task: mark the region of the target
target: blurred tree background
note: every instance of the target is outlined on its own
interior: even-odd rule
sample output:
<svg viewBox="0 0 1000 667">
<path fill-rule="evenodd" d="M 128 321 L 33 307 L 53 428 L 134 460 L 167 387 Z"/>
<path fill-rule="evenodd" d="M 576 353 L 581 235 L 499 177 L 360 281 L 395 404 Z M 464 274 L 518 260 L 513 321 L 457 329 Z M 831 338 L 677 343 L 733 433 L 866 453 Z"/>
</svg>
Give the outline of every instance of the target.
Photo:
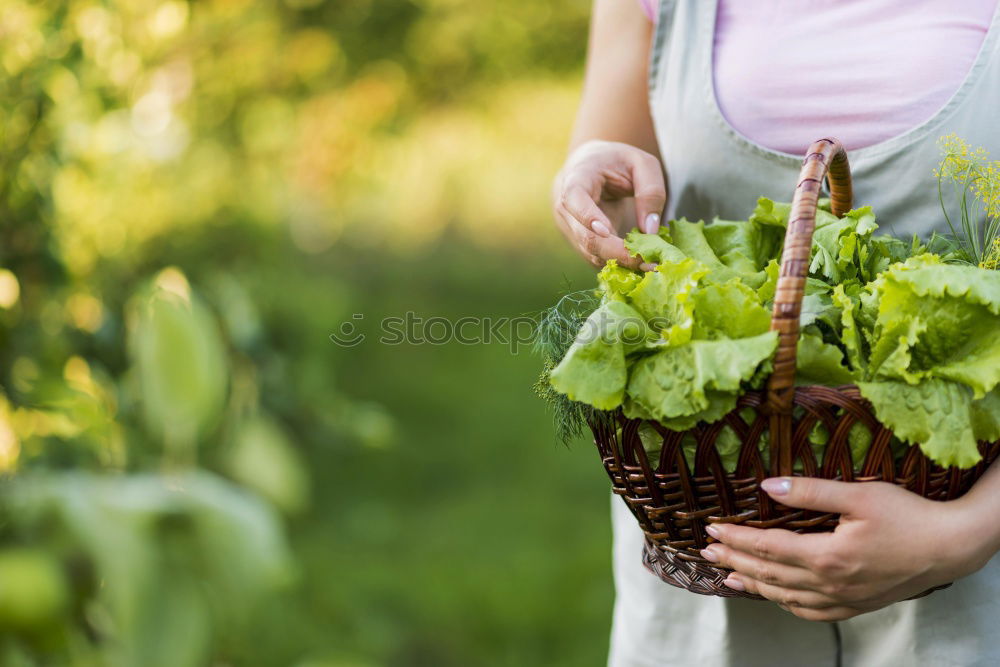
<svg viewBox="0 0 1000 667">
<path fill-rule="evenodd" d="M 318 0 L 4 0 L 0 25 L 0 664 L 101 666 L 292 665 L 304 667 L 387 665 L 584 665 L 604 662 L 611 601 L 607 482 L 585 442 L 569 450 L 555 445 L 548 416 L 530 391 L 538 360 L 503 344 L 380 345 L 377 324 L 385 316 L 518 316 L 547 306 L 565 284 L 588 285 L 588 271 L 557 239 L 548 214 L 548 189 L 567 142 L 584 54 L 588 6 L 576 1 Z M 353 322 L 368 339 L 355 347 L 338 347 L 328 336 Z"/>
</svg>

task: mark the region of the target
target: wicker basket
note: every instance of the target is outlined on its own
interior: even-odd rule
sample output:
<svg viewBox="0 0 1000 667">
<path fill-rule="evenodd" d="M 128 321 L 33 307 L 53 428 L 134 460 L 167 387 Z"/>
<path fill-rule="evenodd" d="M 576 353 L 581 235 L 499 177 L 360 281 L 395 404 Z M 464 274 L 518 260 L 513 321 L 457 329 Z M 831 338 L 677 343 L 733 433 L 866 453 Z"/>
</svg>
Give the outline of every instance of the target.
<svg viewBox="0 0 1000 667">
<path fill-rule="evenodd" d="M 972 469 L 942 468 L 925 457 L 917 446 L 898 458 L 890 447 L 892 432 L 880 424 L 856 387 L 795 386 L 796 352 L 801 306 L 821 183 L 827 177 L 834 213 L 842 217 L 852 205 L 851 177 L 846 152 L 836 139 L 822 139 L 813 143 L 804 159 L 793 200 L 774 303 L 771 328 L 780 334 L 773 371 L 765 391 L 751 392 L 741 397 L 735 410 L 713 425 L 700 424 L 686 432 L 672 431 L 653 421 L 647 422 L 662 439 L 658 460 L 650 460 L 639 433 L 644 420 L 625 418 L 619 411 L 612 420 L 590 423 L 599 452 L 615 493 L 620 495 L 639 522 L 647 538 L 642 558 L 645 566 L 665 582 L 699 594 L 764 599 L 756 595 L 734 590 L 722 584 L 730 571 L 702 558 L 699 551 L 713 541 L 704 531 L 706 523 L 733 523 L 762 528 L 780 527 L 798 532 L 833 531 L 839 515 L 796 509 L 774 502 L 758 485 L 765 477 L 799 475 L 854 482 L 889 481 L 932 500 L 949 500 L 965 494 L 1000 453 L 1000 442 L 980 443 L 983 460 Z M 718 436 L 728 427 L 741 441 L 736 470 L 727 473 L 715 445 Z M 852 460 L 848 434 L 857 422 L 871 431 L 871 444 L 858 473 Z M 823 423 L 829 435 L 821 461 L 817 461 L 808 436 L 817 422 Z M 684 456 L 682 441 L 697 443 L 692 470 Z M 768 466 L 759 448 L 765 432 L 768 432 Z"/>
</svg>

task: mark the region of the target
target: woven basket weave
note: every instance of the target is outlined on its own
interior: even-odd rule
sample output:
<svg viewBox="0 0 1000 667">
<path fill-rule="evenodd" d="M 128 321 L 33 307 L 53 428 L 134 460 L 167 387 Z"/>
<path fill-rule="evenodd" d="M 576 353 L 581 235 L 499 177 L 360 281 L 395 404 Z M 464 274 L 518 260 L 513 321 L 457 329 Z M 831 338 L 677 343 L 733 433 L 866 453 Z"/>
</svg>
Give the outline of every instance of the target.
<svg viewBox="0 0 1000 667">
<path fill-rule="evenodd" d="M 703 530 L 708 523 L 733 523 L 762 528 L 780 527 L 798 532 L 833 531 L 839 515 L 796 509 L 776 503 L 758 486 L 765 477 L 799 475 L 854 482 L 886 480 L 932 500 L 950 500 L 965 494 L 1000 453 L 1000 442 L 978 444 L 984 459 L 972 469 L 942 468 L 925 457 L 918 447 L 910 447 L 902 457 L 894 456 L 891 431 L 881 424 L 856 387 L 795 386 L 796 349 L 799 332 L 799 317 L 808 267 L 819 192 L 825 177 L 829 185 L 834 215 L 842 216 L 851 208 L 853 195 L 847 154 L 836 139 L 822 139 L 813 143 L 804 159 L 790 213 L 770 327 L 778 332 L 779 340 L 772 373 L 765 391 L 749 392 L 739 399 L 736 409 L 715 424 L 701 424 L 685 432 L 672 431 L 653 421 L 644 422 L 662 438 L 658 459 L 650 460 L 639 433 L 644 421 L 625 418 L 620 411 L 610 420 L 597 420 L 590 424 L 602 462 L 611 480 L 613 491 L 622 497 L 644 531 L 646 540 L 642 556 L 645 566 L 665 582 L 700 594 L 761 599 L 758 595 L 733 590 L 723 584 L 730 571 L 702 558 L 699 551 L 713 541 Z M 727 473 L 715 444 L 724 429 L 731 429 L 741 443 L 735 470 Z M 848 434 L 858 422 L 871 432 L 871 444 L 863 462 L 852 462 Z M 808 436 L 819 421 L 829 434 L 821 461 L 817 460 Z M 692 470 L 683 454 L 682 441 L 697 443 Z M 766 433 L 769 466 L 759 448 Z"/>
</svg>

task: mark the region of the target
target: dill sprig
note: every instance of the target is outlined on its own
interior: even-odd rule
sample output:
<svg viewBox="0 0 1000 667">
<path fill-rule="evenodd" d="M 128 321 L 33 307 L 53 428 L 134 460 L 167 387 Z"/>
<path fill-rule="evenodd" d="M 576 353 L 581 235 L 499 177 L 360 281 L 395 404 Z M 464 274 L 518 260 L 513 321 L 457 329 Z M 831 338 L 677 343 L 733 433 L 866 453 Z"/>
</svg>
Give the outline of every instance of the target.
<svg viewBox="0 0 1000 667">
<path fill-rule="evenodd" d="M 533 387 L 536 394 L 546 402 L 552 412 L 557 439 L 566 444 L 580 436 L 588 422 L 596 417 L 597 410 L 591 406 L 571 399 L 553 389 L 549 381 L 550 372 L 563 358 L 584 322 L 600 303 L 599 293 L 593 289 L 566 293 L 552 306 L 539 313 L 532 348 L 543 360 L 543 370 Z"/>
<path fill-rule="evenodd" d="M 542 311 L 539 315 L 533 346 L 534 351 L 545 360 L 552 360 L 554 364 L 561 360 L 575 339 L 577 334 L 583 323 L 600 304 L 600 298 L 596 289 L 589 289 L 566 293 L 552 306 Z"/>
<path fill-rule="evenodd" d="M 947 223 L 958 244 L 958 254 L 965 262 L 985 268 L 996 269 L 1000 263 L 1000 186 L 1000 161 L 990 160 L 989 155 L 984 148 L 972 148 L 966 141 L 953 134 L 941 138 L 938 143 L 943 157 L 934 173 L 937 179 L 939 201 Z M 952 220 L 945 200 L 945 182 L 949 185 L 960 214 L 958 225 Z"/>
</svg>

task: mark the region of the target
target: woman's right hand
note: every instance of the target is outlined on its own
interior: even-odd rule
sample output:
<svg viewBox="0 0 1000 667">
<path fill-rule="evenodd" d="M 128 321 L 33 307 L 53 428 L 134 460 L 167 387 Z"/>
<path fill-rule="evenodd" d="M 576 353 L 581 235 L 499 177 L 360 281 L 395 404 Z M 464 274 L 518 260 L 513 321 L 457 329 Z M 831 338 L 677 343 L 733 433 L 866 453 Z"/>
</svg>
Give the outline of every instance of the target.
<svg viewBox="0 0 1000 667">
<path fill-rule="evenodd" d="M 584 258 L 596 267 L 603 267 L 607 259 L 616 259 L 620 265 L 649 271 L 653 266 L 641 263 L 640 258 L 630 256 L 624 247 L 622 235 L 634 226 L 647 233 L 656 233 L 667 198 L 664 176 L 659 160 L 654 156 L 629 144 L 603 141 L 588 141 L 572 152 L 555 180 L 553 195 L 556 222 L 565 237 Z"/>
</svg>

